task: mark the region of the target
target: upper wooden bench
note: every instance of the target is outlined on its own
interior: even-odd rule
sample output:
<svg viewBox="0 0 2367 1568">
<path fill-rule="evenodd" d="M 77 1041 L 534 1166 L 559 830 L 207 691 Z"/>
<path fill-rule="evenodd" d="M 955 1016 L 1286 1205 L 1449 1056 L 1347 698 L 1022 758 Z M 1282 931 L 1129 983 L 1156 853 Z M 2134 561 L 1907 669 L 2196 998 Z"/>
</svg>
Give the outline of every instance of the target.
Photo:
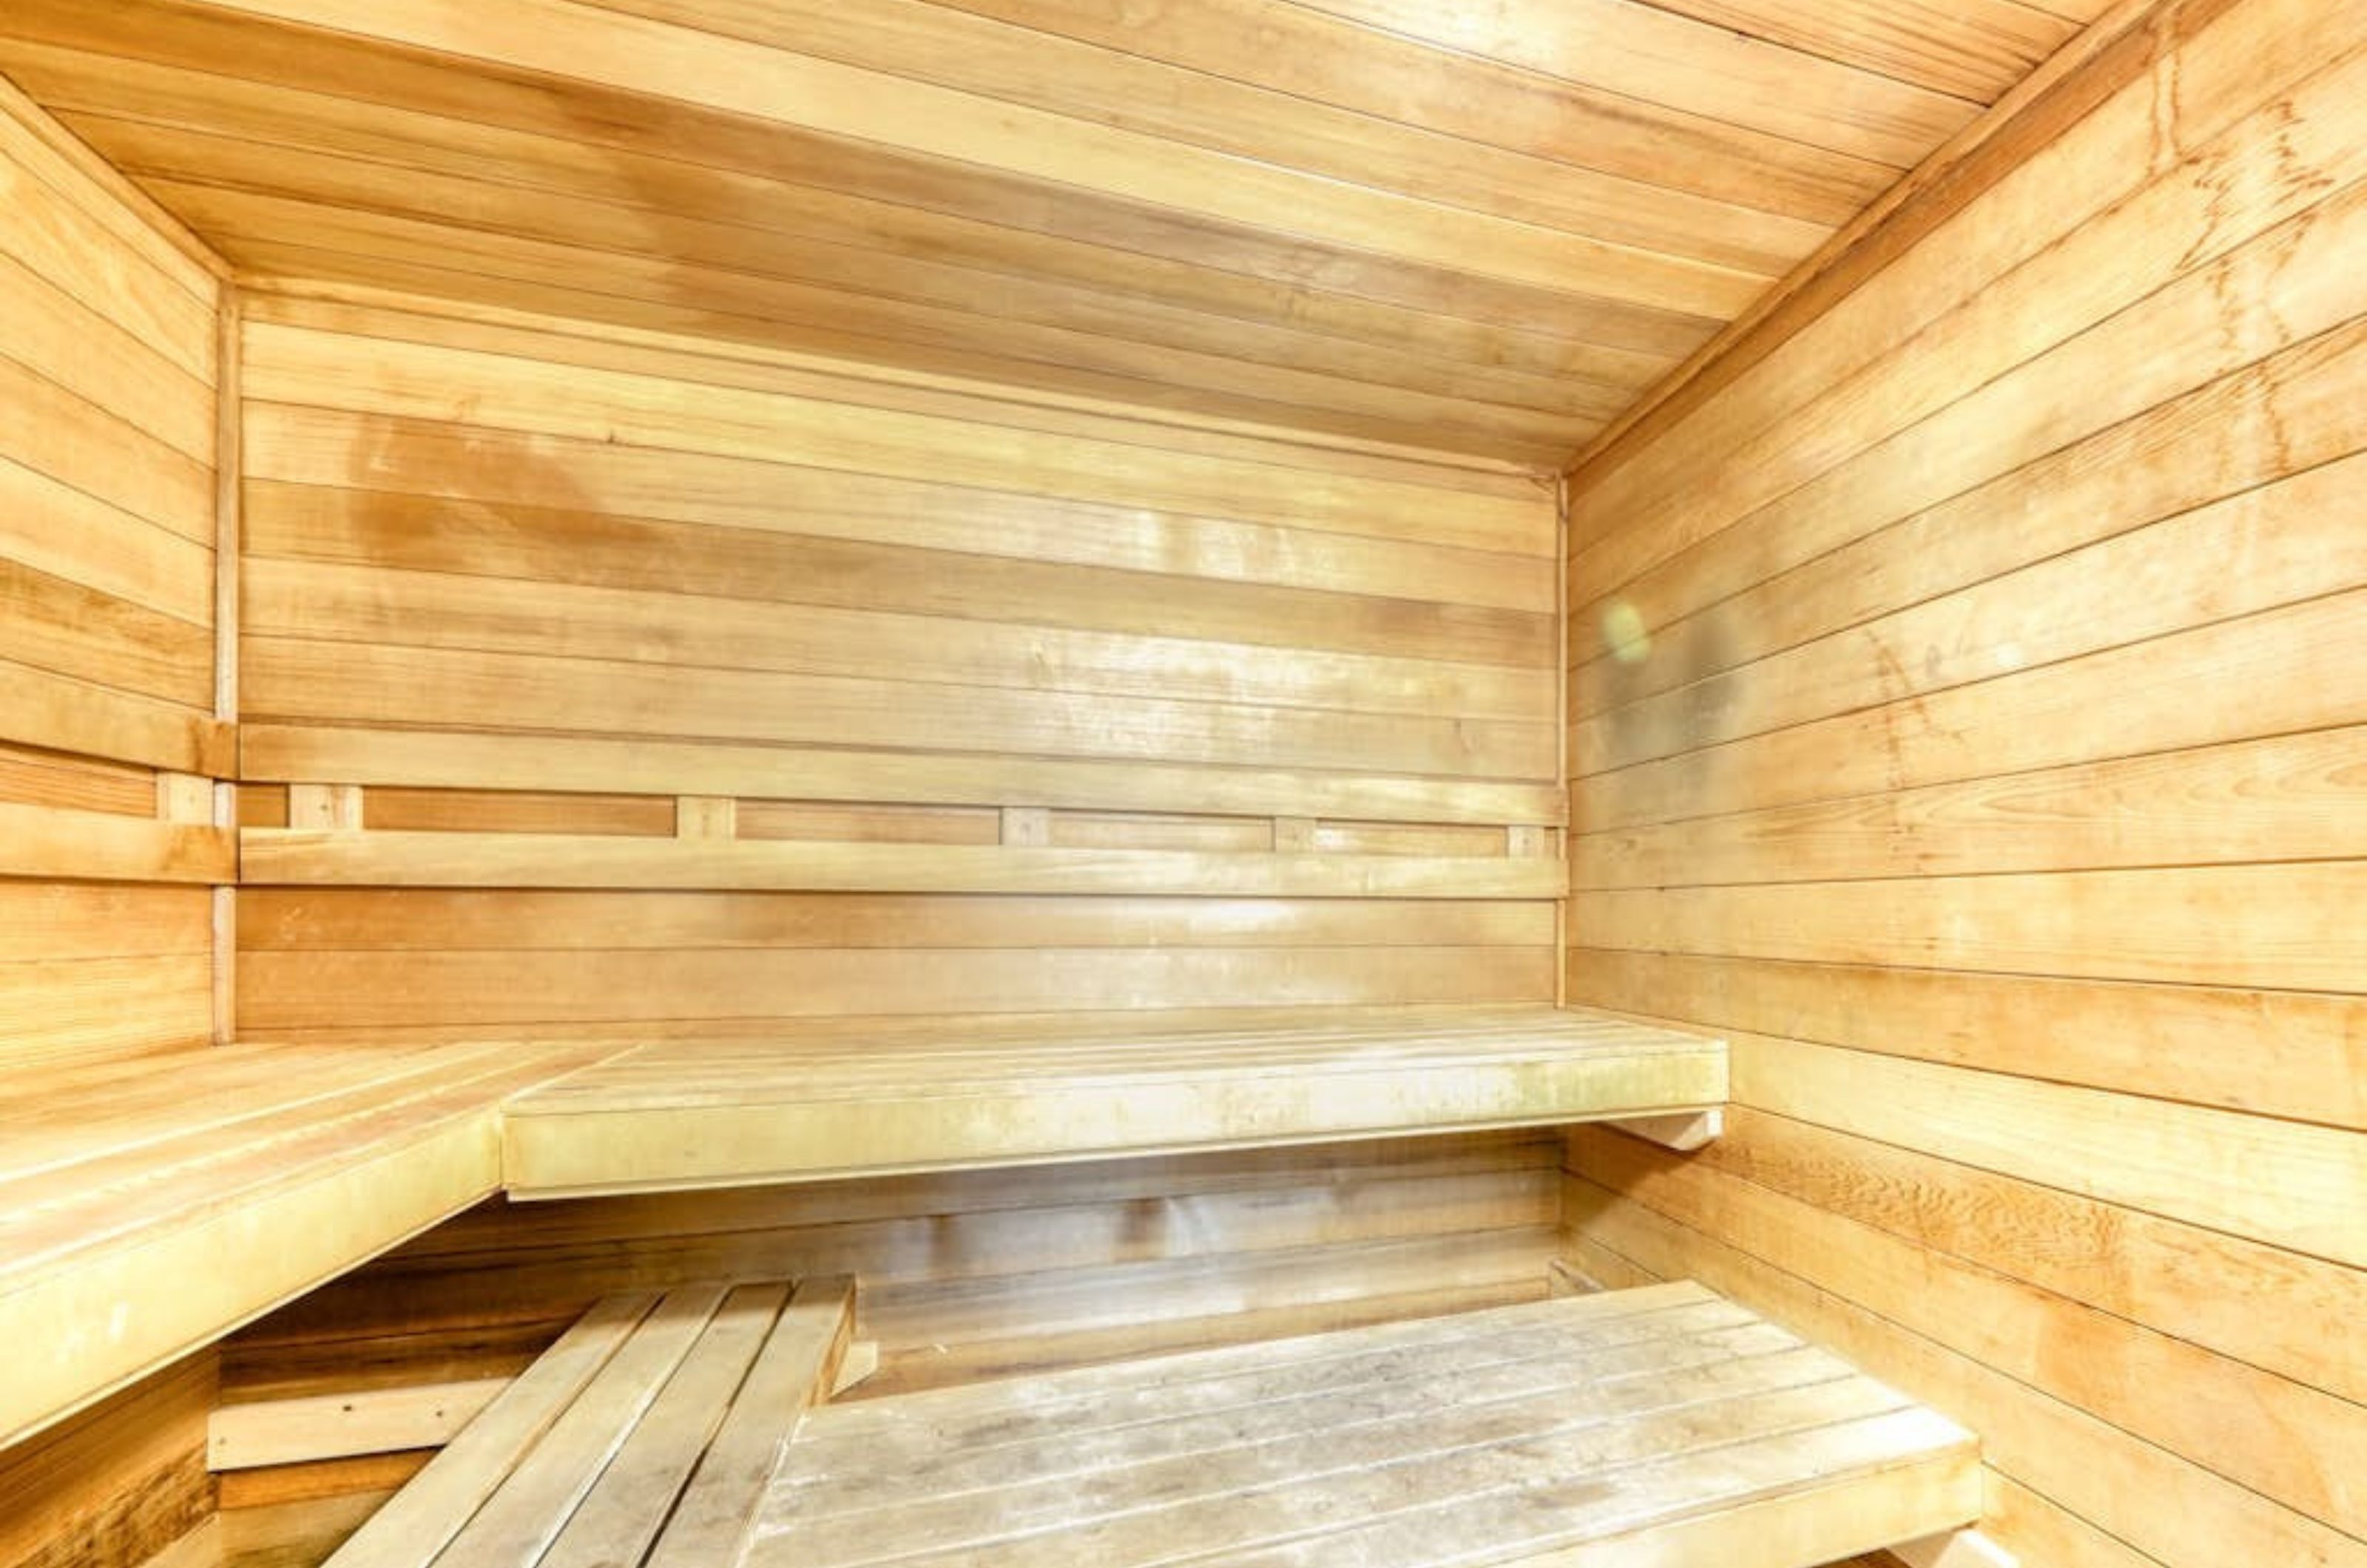
<svg viewBox="0 0 2367 1568">
<path fill-rule="evenodd" d="M 478 1045 L 234 1045 L 34 1074 L 0 1087 L 0 1346 L 8 1347 L 0 1385 L 0 1446 L 62 1416 L 498 1191 L 501 1185 L 500 1104 L 511 1095 L 615 1047 Z"/>
<path fill-rule="evenodd" d="M 1601 1016 L 1531 1008 L 1262 1017 L 1252 1027 L 1113 1032 L 1039 1023 L 820 1031 L 791 1040 L 722 1043 L 235 1045 L 37 1075 L 0 1089 L 0 1343 L 15 1348 L 0 1388 L 0 1443 L 29 1433 L 504 1188 L 520 1198 L 725 1185 L 1572 1121 L 1709 1114 L 1727 1096 L 1722 1044 Z"/>
<path fill-rule="evenodd" d="M 1727 1098 L 1724 1043 L 1602 1014 L 1532 1008 L 1421 1010 L 1269 1021 L 1251 1027 L 1113 1031 L 1047 1024 L 817 1030 L 787 1042 L 668 1043 L 640 1047 L 516 1097 L 505 1109 L 507 1187 L 521 1199 L 728 1185 L 1587 1121 L 1703 1118 Z M 1683 1128 L 1650 1129 L 1682 1142 Z"/>
</svg>

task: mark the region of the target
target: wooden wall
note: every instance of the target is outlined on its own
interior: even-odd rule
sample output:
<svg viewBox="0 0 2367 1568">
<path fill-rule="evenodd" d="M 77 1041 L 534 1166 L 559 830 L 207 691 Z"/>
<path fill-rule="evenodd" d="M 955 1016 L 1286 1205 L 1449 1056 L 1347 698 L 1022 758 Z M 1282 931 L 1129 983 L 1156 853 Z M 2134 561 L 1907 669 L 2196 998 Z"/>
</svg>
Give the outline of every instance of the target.
<svg viewBox="0 0 2367 1568">
<path fill-rule="evenodd" d="M 2367 948 L 2356 912 L 2367 881 L 2367 10 L 2237 0 L 2164 8 L 1984 160 L 1944 181 L 1858 265 L 1840 269 L 1574 477 L 1570 998 L 1727 1032 L 1738 1100 L 1726 1140 L 1688 1159 L 1596 1131 L 1569 1140 L 1574 1247 L 1605 1280 L 1689 1274 L 1754 1303 L 1977 1427 L 1996 1469 L 1996 1532 L 2046 1568 L 2367 1563 Z"/>
<path fill-rule="evenodd" d="M 0 1564 L 19 1568 L 210 1568 L 219 1561 L 215 1483 L 206 1463 L 207 1426 L 219 1393 L 219 1359 L 210 1349 L 164 1370 L 26 1443 L 0 1450 Z"/>
<path fill-rule="evenodd" d="M 215 717 L 221 284 L 200 251 L 6 83 L 0 82 L 0 1072 L 71 1074 L 209 1043 L 214 1035 L 214 887 L 234 875 L 231 834 L 214 826 L 216 777 L 229 772 L 230 751 Z M 133 1387 L 35 1439 L 0 1451 L 0 1562 L 11 1568 L 193 1568 L 210 1560 L 212 1490 L 202 1455 L 216 1364 L 203 1355 Z"/>
<path fill-rule="evenodd" d="M 195 775 L 227 772 L 228 751 L 215 712 L 219 282 L 108 170 L 3 81 L 0 85 L 0 1063 L 10 1068 L 85 1063 L 204 1043 L 211 1035 L 211 883 L 232 878 L 231 845 L 211 828 L 211 790 Z"/>
<path fill-rule="evenodd" d="M 1511 472 L 980 396 L 923 380 L 868 380 L 782 358 L 481 313 L 472 320 L 348 299 L 259 297 L 247 311 L 243 664 L 247 840 L 240 937 L 243 1035 L 767 1032 L 811 1016 L 1523 1000 L 1552 996 L 1557 840 L 1556 509 L 1548 488 Z"/>
</svg>

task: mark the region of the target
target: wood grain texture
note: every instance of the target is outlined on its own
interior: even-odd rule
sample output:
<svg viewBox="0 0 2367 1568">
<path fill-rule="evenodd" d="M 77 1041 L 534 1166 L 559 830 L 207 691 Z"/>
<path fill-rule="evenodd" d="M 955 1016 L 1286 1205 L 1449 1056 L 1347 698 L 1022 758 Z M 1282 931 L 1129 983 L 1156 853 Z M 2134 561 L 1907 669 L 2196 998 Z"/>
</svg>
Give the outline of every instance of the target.
<svg viewBox="0 0 2367 1568">
<path fill-rule="evenodd" d="M 25 0 L 0 32 L 0 65 L 247 271 L 292 278 L 392 283 L 444 298 L 695 333 L 1331 435 L 1553 466 L 2072 34 L 2070 20 L 1995 0 L 1958 17 L 1925 6 L 1850 4 L 1806 18 L 1761 6 L 1656 6 L 1619 0 L 1444 19 L 1388 0 L 1224 0 L 1186 12 L 1115 13 L 1071 0 L 883 0 L 757 8 L 719 0 L 507 0 L 499 14 L 397 18 L 368 9 L 150 0 L 100 16 L 61 0 Z"/>
<path fill-rule="evenodd" d="M 1909 1331 L 1868 1306 L 1823 1289 L 1743 1247 L 1731 1229 L 1717 1234 L 1644 1205 L 1622 1201 L 1614 1190 L 1574 1177 L 1569 1208 L 1593 1234 L 1658 1279 L 1682 1270 L 1738 1294 L 1747 1291 L 1852 1361 L 1950 1410 L 1983 1434 L 1985 1454 L 1993 1469 L 2010 1475 L 2055 1463 L 2064 1467 L 2059 1499 L 1999 1476 L 1993 1512 L 1984 1528 L 2026 1550 L 2060 1551 L 2067 1562 L 2125 1568 L 2179 1561 L 2180 1541 L 2198 1529 L 2256 1551 L 2317 1553 L 2332 1563 L 2357 1560 L 2351 1538 L 2140 1438 L 2069 1403 L 2040 1393 L 1938 1338 Z M 2177 1495 L 2184 1511 L 2175 1529 L 2148 1524 L 2126 1541 L 2087 1522 L 2130 1496 Z"/>
<path fill-rule="evenodd" d="M 376 1397 L 455 1377 L 514 1376 L 598 1297 L 701 1279 L 861 1274 L 864 1336 L 881 1341 L 884 1369 L 850 1394 L 934 1386 L 987 1373 L 1038 1371 L 1158 1349 L 1196 1347 L 1537 1298 L 1554 1232 L 1559 1146 L 1545 1134 L 1495 1134 L 1260 1150 L 673 1195 L 481 1206 L 248 1328 L 226 1346 L 228 1398 Z M 394 1483 L 377 1471 L 316 1466 L 241 1472 L 255 1485 L 224 1493 L 225 1525 L 252 1548 L 316 1562 L 334 1540 L 292 1500 L 308 1492 L 317 1506 L 375 1505 Z"/>
<path fill-rule="evenodd" d="M 118 1059 L 149 1061 L 209 1043 L 212 1030 L 210 886 L 235 879 L 234 839 L 212 824 L 210 778 L 232 771 L 231 730 L 215 713 L 215 434 L 219 424 L 217 313 L 224 286 L 201 247 L 9 82 L 0 79 L 0 1067 L 16 1079 Z M 93 1481 L 60 1481 L 51 1544 L 17 1540 L 0 1551 L 7 1561 L 138 1563 L 201 1522 L 184 1495 L 165 1526 L 145 1516 L 153 1476 L 109 1471 L 123 1430 L 82 1450 Z M 126 1490 L 119 1519 L 99 1494 L 109 1474 Z M 15 1499 L 0 1516 L 45 1506 Z"/>
<path fill-rule="evenodd" d="M 490 1378 L 398 1389 L 241 1402 L 216 1408 L 209 1423 L 208 1469 L 219 1472 L 436 1448 L 447 1444 L 508 1386 L 508 1379 Z"/>
<path fill-rule="evenodd" d="M 816 1410 L 791 1436 L 747 1540 L 754 1564 L 919 1561 L 947 1548 L 979 1563 L 1043 1561 L 1048 1553 L 1126 1563 L 1153 1563 L 1181 1544 L 1240 1562 L 1365 1562 L 1412 1566 L 1473 1545 L 1498 1562 L 1546 1562 L 1581 1548 L 1605 1564 L 1669 1561 L 1711 1547 L 1721 1562 L 1793 1568 L 1860 1549 L 1960 1522 L 1979 1506 L 1972 1438 L 1951 1426 L 1693 1286 L 1544 1303 Z"/>
<path fill-rule="evenodd" d="M 703 893 L 719 918 L 656 950 L 601 956 L 584 927 L 547 938 L 379 920 L 330 954 L 297 959 L 256 934 L 239 972 L 242 1031 L 514 1029 L 740 1032 L 774 1018 L 1541 1000 L 1552 992 L 1545 911 L 1563 884 L 1555 854 L 1508 855 L 1506 830 L 1557 819 L 1552 497 L 1541 487 L 1475 468 L 822 371 L 772 353 L 516 318 L 260 297 L 245 311 L 243 754 L 248 776 L 368 789 L 358 834 L 255 807 L 244 871 L 254 886 L 410 889 L 371 907 L 432 922 L 472 887 L 536 908 L 537 889 L 636 890 L 653 931 Z M 731 834 L 681 837 L 677 796 L 733 802 Z M 912 951 L 865 935 L 886 893 L 993 903 L 896 904 Z M 950 932 L 978 908 L 1012 917 L 981 948 Z M 844 939 L 788 934 L 829 908 L 850 914 Z M 729 897 L 733 890 L 844 896 L 767 905 Z M 1304 844 L 1277 848 L 1274 818 L 1308 821 Z M 1395 900 L 1437 905 L 1432 917 L 1387 914 Z M 1005 816 L 1039 830 L 1008 841 Z"/>
<path fill-rule="evenodd" d="M 171 1563 L 175 1546 L 203 1529 L 213 1513 L 213 1499 L 203 1460 L 204 1427 L 219 1387 L 217 1358 L 204 1353 L 149 1377 L 33 1441 L 0 1451 L 0 1560 L 14 1568 L 141 1568 Z"/>
<path fill-rule="evenodd" d="M 1499 855 L 1219 852 L 1187 850 L 775 841 L 548 833 L 380 830 L 357 836 L 340 830 L 247 829 L 240 836 L 243 872 L 254 886 L 481 886 L 948 893 L 953 894 L 1125 894 L 1154 886 L 1180 896 L 1232 898 L 1353 897 L 1549 900 L 1563 883 L 1558 863 Z"/>
<path fill-rule="evenodd" d="M 199 716 L 211 717 L 216 281 L 162 235 L 119 180 L 106 178 L 40 108 L 0 83 L 0 185 L 7 217 L 0 228 L 0 309 L 10 323 L 0 368 L 0 676 L 10 687 L 0 722 L 11 741 L 197 771 L 212 750 Z"/>
<path fill-rule="evenodd" d="M 929 753 L 407 729 L 395 731 L 348 726 L 289 726 L 256 721 L 241 728 L 242 763 L 249 779 L 355 778 L 375 784 L 526 794 L 730 794 L 749 801 L 789 801 L 801 795 L 824 802 L 982 808 L 1013 798 L 1060 808 L 1275 816 L 1319 808 L 1326 818 L 1437 824 L 1560 824 L 1567 799 L 1551 784 L 1247 768 L 1217 770 L 1179 764 L 1061 761 L 1022 756 L 950 757 Z"/>
<path fill-rule="evenodd" d="M 852 1329 L 855 1306 L 852 1280 L 791 1283 L 678 1288 L 652 1304 L 649 1295 L 612 1297 L 597 1304 L 497 1400 L 483 1422 L 451 1443 L 330 1560 L 340 1568 L 385 1568 L 470 1561 L 490 1551 L 553 1568 L 595 1554 L 604 1562 L 719 1562 L 732 1554 L 754 1499 L 739 1478 L 752 1468 L 761 1475 L 801 1411 L 825 1398 Z"/>
<path fill-rule="evenodd" d="M 1991 1533 L 2027 1560 L 2097 1568 L 2194 1568 L 2243 1558 L 2361 1562 L 2354 1333 L 2367 1195 L 2357 1040 L 2364 970 L 2347 918 L 2362 817 L 2350 636 L 2363 580 L 2350 539 L 2367 301 L 2345 261 L 2367 165 L 2358 106 L 2367 40 L 2357 17 L 2244 0 L 2161 10 L 2060 84 L 2038 141 L 2001 129 L 1987 175 L 1909 197 L 1891 227 L 1573 476 L 1570 1000 L 1735 1032 L 1735 1102 L 1724 1138 L 1684 1158 L 1592 1129 L 1570 1141 L 1573 1262 L 1599 1277 L 1693 1275 L 1775 1313 L 1982 1430 L 1994 1473 Z M 2149 1503 L 2177 1497 L 2175 1529 Z"/>
</svg>

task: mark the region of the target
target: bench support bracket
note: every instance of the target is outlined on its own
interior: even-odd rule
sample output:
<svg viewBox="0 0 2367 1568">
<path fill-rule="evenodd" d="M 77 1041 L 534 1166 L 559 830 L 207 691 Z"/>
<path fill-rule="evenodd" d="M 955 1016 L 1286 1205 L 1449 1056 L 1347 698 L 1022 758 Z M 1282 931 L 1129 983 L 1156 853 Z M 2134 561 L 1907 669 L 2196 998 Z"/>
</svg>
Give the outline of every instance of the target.
<svg viewBox="0 0 2367 1568">
<path fill-rule="evenodd" d="M 1636 1137 L 1682 1152 L 1693 1152 L 1721 1135 L 1723 1129 L 1723 1109 L 1714 1108 L 1705 1111 L 1608 1120 L 1605 1124 Z"/>
<path fill-rule="evenodd" d="M 1911 1568 L 2019 1568 L 2019 1559 L 1976 1530 L 1965 1529 L 1924 1538 L 1890 1548 L 1890 1552 Z"/>
</svg>

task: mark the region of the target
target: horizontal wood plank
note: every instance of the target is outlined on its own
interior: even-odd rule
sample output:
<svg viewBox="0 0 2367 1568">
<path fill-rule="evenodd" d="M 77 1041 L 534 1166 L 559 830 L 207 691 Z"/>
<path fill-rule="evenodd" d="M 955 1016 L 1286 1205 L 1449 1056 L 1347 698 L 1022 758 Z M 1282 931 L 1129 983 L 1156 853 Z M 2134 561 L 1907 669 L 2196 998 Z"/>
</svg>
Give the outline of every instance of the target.
<svg viewBox="0 0 2367 1568">
<path fill-rule="evenodd" d="M 631 445 L 994 488 L 1023 473 L 1037 493 L 1082 501 L 1157 501 L 1186 512 L 1365 533 L 1381 524 L 1399 536 L 1452 546 L 1543 555 L 1551 551 L 1549 522 L 1537 503 L 1475 497 L 1444 511 L 1416 486 L 1342 475 L 1330 477 L 1183 457 L 1048 433 L 977 430 L 941 417 L 840 405 L 716 386 L 702 390 L 703 407 L 687 415 L 663 378 L 556 367 L 481 351 L 330 335 L 258 321 L 248 328 L 247 395 L 259 401 L 318 406 L 386 417 L 478 423 L 498 430 Z"/>
<path fill-rule="evenodd" d="M 231 829 L 174 822 L 138 819 L 111 813 L 0 803 L 0 875 L 108 881 L 228 885 L 236 879 L 236 843 Z"/>
<path fill-rule="evenodd" d="M 230 1404 L 215 1411 L 209 1424 L 208 1465 L 215 1472 L 446 1446 L 508 1386 L 508 1379 L 480 1379 L 460 1382 L 412 1386 L 368 1394 L 342 1393 Z"/>
<path fill-rule="evenodd" d="M 1610 1275 L 1687 1273 L 1745 1294 L 1980 1428 L 1995 1474 L 1985 1533 L 2023 1560 L 2093 1568 L 2201 1568 L 2248 1557 L 2358 1557 L 2357 1380 L 2310 1348 L 2325 1314 L 2349 1314 L 2363 1260 L 2332 1213 L 2358 1210 L 2357 964 L 2338 953 L 2358 782 L 2340 757 L 2360 722 L 2341 645 L 2361 582 L 2347 547 L 2284 544 L 2335 527 L 2367 432 L 2358 418 L 2363 297 L 2342 254 L 2367 201 L 2367 29 L 2266 0 L 2165 10 L 2121 6 L 2064 53 L 2068 70 L 1960 166 L 1907 185 L 1901 204 L 1572 478 L 1571 842 L 1570 999 L 1734 1032 L 1736 1099 L 1724 1137 L 1683 1159 L 1587 1128 L 1571 1139 L 1573 1257 Z M 2138 1499 L 2177 1496 L 2174 1526 Z M 2315 1193 L 2280 1212 L 2264 1192 Z"/>
<path fill-rule="evenodd" d="M 629 888 L 766 888 L 863 892 L 1135 894 L 1156 890 L 1199 897 L 1332 897 L 1550 898 L 1561 889 L 1558 863 L 1531 860 L 1335 854 L 1206 854 L 1185 852 L 804 842 L 790 840 L 668 840 L 565 835 L 379 831 L 363 834 L 251 828 L 241 830 L 243 876 L 256 885 Z"/>
<path fill-rule="evenodd" d="M 1955 1443 L 1948 1482 L 1918 1497 L 1937 1514 L 1974 1508 L 1969 1442 L 1942 1421 L 1885 1422 L 1899 1399 L 1818 1356 L 1743 1355 L 1746 1316 L 1726 1359 L 1687 1364 L 1717 1338 L 1681 1329 L 1724 1304 L 1682 1287 L 1700 1303 L 1651 1309 L 1614 1297 L 1580 1298 L 1062 1375 L 1029 1383 L 912 1396 L 816 1413 L 793 1438 L 751 1538 L 755 1561 L 904 1561 L 947 1541 L 983 1562 L 1075 1548 L 1117 1562 L 1147 1562 L 1182 1541 L 1250 1561 L 1311 1562 L 1343 1549 L 1394 1563 L 1433 1560 L 1450 1534 L 1517 1562 L 1586 1540 L 1601 1551 L 1635 1550 L 1674 1520 L 1716 1513 L 1731 1501 L 1712 1476 L 1748 1498 L 1823 1491 L 1824 1471 L 1886 1425 L 1908 1450 Z M 1562 1507 L 1526 1488 L 1543 1458 L 1556 1477 L 1584 1477 Z M 879 1509 L 872 1482 L 880 1470 L 911 1478 L 893 1518 Z M 1800 1562 L 1797 1542 L 1768 1546 L 1727 1561 Z M 1809 1465 L 1808 1479 L 1764 1468 L 1779 1450 Z M 1720 1444 L 1718 1463 L 1685 1464 L 1693 1444 Z M 858 1438 L 878 1455 L 866 1465 L 850 1444 Z M 1532 1507 L 1502 1506 L 1525 1490 Z M 1399 1413 L 1375 1419 L 1381 1400 Z M 1656 1304 L 1672 1291 L 1640 1292 Z"/>
<path fill-rule="evenodd" d="M 247 951 L 506 952 L 662 949 L 1024 949 L 1031 947 L 1410 947 L 1429 938 L 1461 946 L 1543 945 L 1552 941 L 1552 910 L 1537 901 L 1409 902 L 1398 900 L 1207 901 L 1165 896 L 1077 900 L 1058 896 L 953 898 L 899 895 L 658 894 L 463 889 L 446 891 L 310 890 L 282 893 L 256 886 L 242 897 L 240 945 Z"/>
<path fill-rule="evenodd" d="M 990 806 L 1018 800 L 1057 807 L 1233 812 L 1265 816 L 1304 806 L 1321 817 L 1403 821 L 1560 824 L 1568 807 L 1549 784 L 1193 767 L 1163 762 L 1126 763 L 996 756 L 970 759 L 895 751 L 693 743 L 253 722 L 241 727 L 242 768 L 249 780 L 352 779 L 368 784 L 727 795 L 743 797 Z"/>
</svg>

